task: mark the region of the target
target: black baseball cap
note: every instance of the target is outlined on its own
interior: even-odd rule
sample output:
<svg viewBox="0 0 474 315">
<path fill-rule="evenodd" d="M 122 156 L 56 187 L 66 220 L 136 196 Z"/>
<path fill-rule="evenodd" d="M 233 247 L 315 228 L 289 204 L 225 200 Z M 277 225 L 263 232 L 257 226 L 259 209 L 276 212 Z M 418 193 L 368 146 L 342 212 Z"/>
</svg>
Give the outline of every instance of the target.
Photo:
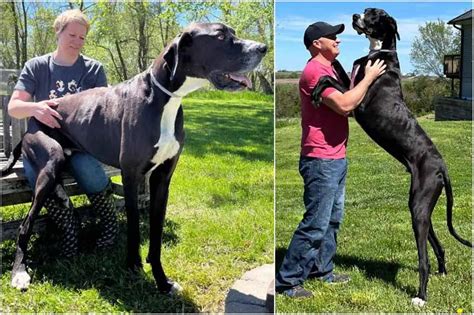
<svg viewBox="0 0 474 315">
<path fill-rule="evenodd" d="M 339 34 L 343 32 L 345 28 L 344 24 L 340 24 L 333 26 L 327 23 L 323 22 L 317 22 L 308 26 L 304 34 L 304 43 L 307 49 L 311 46 L 313 41 L 318 39 L 322 37 Z"/>
</svg>

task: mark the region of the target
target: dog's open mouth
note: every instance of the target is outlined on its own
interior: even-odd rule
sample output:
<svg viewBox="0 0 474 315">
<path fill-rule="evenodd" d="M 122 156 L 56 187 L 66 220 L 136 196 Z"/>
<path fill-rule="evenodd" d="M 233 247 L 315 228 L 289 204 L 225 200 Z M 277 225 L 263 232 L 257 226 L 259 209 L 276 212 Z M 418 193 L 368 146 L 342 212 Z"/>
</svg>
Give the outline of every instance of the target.
<svg viewBox="0 0 474 315">
<path fill-rule="evenodd" d="M 233 73 L 235 74 L 225 74 L 225 76 L 231 80 L 232 80 L 239 83 L 240 84 L 245 87 L 250 88 L 252 87 L 252 83 L 249 78 L 242 74 L 237 74 Z"/>
<path fill-rule="evenodd" d="M 234 91 L 239 90 L 246 88 L 252 88 L 252 84 L 249 78 L 245 74 L 241 73 L 225 73 L 215 72 L 210 74 L 209 80 L 217 89 Z"/>
<path fill-rule="evenodd" d="M 354 21 L 352 25 L 354 30 L 357 30 L 355 31 L 359 34 L 357 35 L 366 34 L 365 30 L 355 22 Z"/>
</svg>

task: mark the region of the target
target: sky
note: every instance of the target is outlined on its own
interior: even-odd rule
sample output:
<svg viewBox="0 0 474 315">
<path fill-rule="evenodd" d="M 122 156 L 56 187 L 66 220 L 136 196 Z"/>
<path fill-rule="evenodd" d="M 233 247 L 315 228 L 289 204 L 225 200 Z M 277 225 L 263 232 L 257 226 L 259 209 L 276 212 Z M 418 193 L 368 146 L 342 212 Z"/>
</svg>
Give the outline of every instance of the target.
<svg viewBox="0 0 474 315">
<path fill-rule="evenodd" d="M 356 31 L 352 29 L 352 15 L 356 13 L 362 14 L 365 8 L 378 8 L 383 9 L 397 21 L 398 29 L 401 38 L 397 45 L 402 74 L 413 72 L 414 69 L 409 56 L 413 40 L 419 35 L 418 29 L 429 21 L 436 21 L 440 19 L 446 23 L 452 19 L 471 9 L 472 5 L 471 1 L 463 2 L 411 2 L 403 1 L 384 2 L 380 1 L 376 2 L 295 2 L 277 1 L 275 5 L 276 29 L 275 41 L 276 61 L 276 70 L 302 71 L 310 56 L 303 43 L 303 35 L 307 26 L 317 21 L 323 21 L 333 25 L 338 24 L 345 24 L 345 31 L 337 37 L 341 40 L 340 47 L 340 54 L 338 58 L 346 71 L 351 71 L 353 61 L 368 53 L 369 42 L 364 35 L 358 35 Z"/>
</svg>

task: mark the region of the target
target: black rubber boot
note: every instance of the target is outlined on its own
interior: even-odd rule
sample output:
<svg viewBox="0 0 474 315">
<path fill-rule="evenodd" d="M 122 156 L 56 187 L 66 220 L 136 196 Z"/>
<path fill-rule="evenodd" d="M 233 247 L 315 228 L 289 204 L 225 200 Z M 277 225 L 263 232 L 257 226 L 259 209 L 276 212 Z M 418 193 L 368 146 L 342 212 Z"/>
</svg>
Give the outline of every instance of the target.
<svg viewBox="0 0 474 315">
<path fill-rule="evenodd" d="M 110 181 L 106 188 L 101 192 L 95 194 L 91 194 L 87 195 L 92 205 L 93 209 L 97 212 L 99 219 L 99 223 L 100 233 L 96 243 L 98 249 L 108 248 L 114 245 L 118 232 L 118 224 L 114 200 L 112 194 L 112 187 Z"/>
<path fill-rule="evenodd" d="M 66 197 L 63 199 L 57 196 L 51 196 L 46 199 L 44 207 L 48 210 L 48 214 L 51 219 L 56 225 L 58 229 L 62 234 L 60 244 L 61 255 L 68 258 L 74 256 L 78 253 L 78 237 L 79 221 L 74 213 L 74 209 L 70 200 Z"/>
</svg>

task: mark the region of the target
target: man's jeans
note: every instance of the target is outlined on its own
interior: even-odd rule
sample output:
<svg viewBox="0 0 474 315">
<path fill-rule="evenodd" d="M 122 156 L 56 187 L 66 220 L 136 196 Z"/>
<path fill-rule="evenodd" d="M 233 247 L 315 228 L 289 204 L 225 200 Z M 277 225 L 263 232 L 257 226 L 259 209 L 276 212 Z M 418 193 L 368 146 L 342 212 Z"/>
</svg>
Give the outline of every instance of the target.
<svg viewBox="0 0 474 315">
<path fill-rule="evenodd" d="M 304 182 L 304 202 L 306 211 L 294 234 L 279 271 L 276 277 L 276 289 L 280 292 L 301 284 L 309 277 L 317 277 L 327 281 L 332 281 L 333 261 L 336 251 L 338 230 L 343 218 L 344 206 L 345 181 L 347 170 L 347 159 L 323 159 L 307 157 L 301 157 L 299 170 Z"/>
<path fill-rule="evenodd" d="M 95 194 L 101 192 L 106 188 L 109 181 L 99 161 L 90 155 L 82 152 L 74 152 L 71 157 L 67 158 L 65 166 L 65 170 L 69 172 L 75 179 L 82 190 L 87 194 Z M 23 163 L 25 174 L 28 180 L 30 187 L 34 189 L 38 173 L 37 174 L 32 162 L 24 158 Z"/>
</svg>

